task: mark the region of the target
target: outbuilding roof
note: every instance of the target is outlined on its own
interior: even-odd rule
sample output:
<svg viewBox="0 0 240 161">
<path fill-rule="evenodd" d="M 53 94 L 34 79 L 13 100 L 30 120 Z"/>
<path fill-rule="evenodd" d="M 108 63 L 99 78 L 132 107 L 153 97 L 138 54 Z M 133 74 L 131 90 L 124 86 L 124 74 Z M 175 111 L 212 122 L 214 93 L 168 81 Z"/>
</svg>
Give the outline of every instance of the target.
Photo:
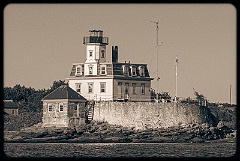
<svg viewBox="0 0 240 161">
<path fill-rule="evenodd" d="M 18 105 L 12 100 L 3 100 L 4 104 L 4 108 L 7 109 L 18 109 Z"/>
<path fill-rule="evenodd" d="M 56 89 L 52 92 L 43 98 L 42 100 L 46 100 L 61 99 L 70 99 L 77 100 L 81 102 L 85 102 L 88 100 L 86 99 L 71 88 L 67 85 L 62 85 Z"/>
</svg>

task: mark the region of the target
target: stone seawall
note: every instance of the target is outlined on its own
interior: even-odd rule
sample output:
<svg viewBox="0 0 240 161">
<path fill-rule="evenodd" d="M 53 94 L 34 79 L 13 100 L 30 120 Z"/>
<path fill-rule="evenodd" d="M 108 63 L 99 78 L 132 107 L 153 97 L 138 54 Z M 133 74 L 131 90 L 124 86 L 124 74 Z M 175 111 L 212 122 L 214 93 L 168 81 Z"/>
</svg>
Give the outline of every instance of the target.
<svg viewBox="0 0 240 161">
<path fill-rule="evenodd" d="M 111 124 L 121 125 L 128 127 L 135 127 L 136 129 L 157 128 L 175 126 L 182 124 L 199 123 L 207 123 L 211 124 L 212 120 L 211 119 L 211 114 L 207 107 L 197 106 L 193 104 L 186 104 L 170 102 L 171 103 L 163 103 L 141 102 L 111 102 L 105 101 L 107 102 L 96 102 L 94 107 L 94 111 L 93 120 L 98 121 L 105 121 Z"/>
</svg>

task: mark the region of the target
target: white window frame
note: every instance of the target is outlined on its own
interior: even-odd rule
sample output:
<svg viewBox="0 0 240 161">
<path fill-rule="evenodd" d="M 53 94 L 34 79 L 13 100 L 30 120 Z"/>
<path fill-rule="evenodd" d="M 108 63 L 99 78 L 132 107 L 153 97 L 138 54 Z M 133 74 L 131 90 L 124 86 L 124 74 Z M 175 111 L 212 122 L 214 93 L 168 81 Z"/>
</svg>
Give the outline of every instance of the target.
<svg viewBox="0 0 240 161">
<path fill-rule="evenodd" d="M 106 75 L 107 71 L 106 73 L 106 65 L 101 65 L 100 68 L 100 74 L 102 75 Z M 101 69 L 104 68 L 104 70 Z"/>
<path fill-rule="evenodd" d="M 78 75 L 82 75 L 82 66 L 78 65 L 76 67 L 75 75 L 77 76 Z M 78 71 L 79 68 L 79 73 Z"/>
<path fill-rule="evenodd" d="M 132 76 L 137 76 L 136 69 L 136 67 L 135 66 L 131 66 L 131 70 Z"/>
<path fill-rule="evenodd" d="M 74 110 L 77 111 L 78 106 L 76 106 L 78 105 L 74 106 Z"/>
<path fill-rule="evenodd" d="M 129 67 L 126 65 L 121 66 L 123 67 L 123 75 L 125 75 L 129 76 Z"/>
<path fill-rule="evenodd" d="M 81 83 L 75 83 L 75 88 L 77 93 L 81 94 Z M 78 90 L 79 90 L 79 91 L 78 92 Z"/>
<path fill-rule="evenodd" d="M 129 88 L 130 84 L 127 82 L 125 82 L 125 88 L 124 92 L 125 94 L 129 94 Z M 126 91 L 127 91 L 127 92 L 126 93 Z"/>
<path fill-rule="evenodd" d="M 93 75 L 93 66 L 91 65 L 88 66 L 89 71 L 89 75 Z M 91 70 L 90 71 L 90 69 L 91 69 Z"/>
<path fill-rule="evenodd" d="M 52 104 L 48 104 L 47 108 L 48 106 L 48 112 L 52 112 L 53 110 L 53 105 Z M 51 105 L 51 111 L 49 110 L 50 108 Z"/>
<path fill-rule="evenodd" d="M 88 92 L 89 94 L 93 93 L 94 87 L 94 83 L 93 82 L 89 82 L 88 85 Z M 89 89 L 90 85 L 92 85 L 91 91 L 92 90 L 90 93 L 90 87 Z"/>
<path fill-rule="evenodd" d="M 106 93 L 106 82 L 100 82 L 100 93 Z M 104 85 L 104 87 L 102 89 L 102 85 Z M 104 91 L 101 90 L 103 89 Z"/>
<path fill-rule="evenodd" d="M 118 94 L 123 94 L 123 90 L 122 86 L 123 88 L 123 83 L 122 82 L 118 82 L 118 88 L 117 86 L 118 92 Z"/>
<path fill-rule="evenodd" d="M 89 57 L 93 57 L 93 50 L 89 50 Z"/>
<path fill-rule="evenodd" d="M 144 66 L 139 66 L 139 75 L 141 76 L 145 76 L 145 71 Z"/>
<path fill-rule="evenodd" d="M 132 94 L 137 94 L 136 91 L 137 83 L 132 83 Z"/>
<path fill-rule="evenodd" d="M 64 108 L 63 103 L 59 103 L 59 112 L 63 112 L 64 110 Z M 61 107 L 62 105 L 62 109 L 61 111 Z"/>
<path fill-rule="evenodd" d="M 144 95 L 145 95 L 145 83 L 141 83 L 141 94 Z"/>
<path fill-rule="evenodd" d="M 105 51 L 103 50 L 101 50 L 101 58 L 105 58 Z"/>
</svg>

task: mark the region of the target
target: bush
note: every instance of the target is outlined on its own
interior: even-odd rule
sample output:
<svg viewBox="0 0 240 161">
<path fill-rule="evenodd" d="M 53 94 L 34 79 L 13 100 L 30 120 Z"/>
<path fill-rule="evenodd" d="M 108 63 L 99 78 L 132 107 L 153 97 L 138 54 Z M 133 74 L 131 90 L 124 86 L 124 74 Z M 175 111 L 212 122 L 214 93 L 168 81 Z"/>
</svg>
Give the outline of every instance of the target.
<svg viewBox="0 0 240 161">
<path fill-rule="evenodd" d="M 4 130 L 9 131 L 18 131 L 23 128 L 28 127 L 29 127 L 42 121 L 42 112 L 38 113 L 34 112 L 23 112 L 25 113 L 21 113 L 18 115 L 4 115 Z"/>
</svg>

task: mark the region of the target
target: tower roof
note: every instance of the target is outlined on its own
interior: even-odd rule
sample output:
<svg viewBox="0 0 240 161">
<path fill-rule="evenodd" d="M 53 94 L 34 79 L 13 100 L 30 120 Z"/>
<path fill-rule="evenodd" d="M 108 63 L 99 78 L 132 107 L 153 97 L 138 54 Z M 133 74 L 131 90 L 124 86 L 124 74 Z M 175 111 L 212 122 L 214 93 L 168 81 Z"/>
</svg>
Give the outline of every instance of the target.
<svg viewBox="0 0 240 161">
<path fill-rule="evenodd" d="M 72 99 L 77 100 L 81 102 L 85 102 L 88 100 L 86 99 L 71 88 L 67 85 L 62 85 L 56 89 L 52 92 L 43 98 L 42 100 L 46 100 L 59 99 L 67 99 L 71 100 Z"/>
</svg>

